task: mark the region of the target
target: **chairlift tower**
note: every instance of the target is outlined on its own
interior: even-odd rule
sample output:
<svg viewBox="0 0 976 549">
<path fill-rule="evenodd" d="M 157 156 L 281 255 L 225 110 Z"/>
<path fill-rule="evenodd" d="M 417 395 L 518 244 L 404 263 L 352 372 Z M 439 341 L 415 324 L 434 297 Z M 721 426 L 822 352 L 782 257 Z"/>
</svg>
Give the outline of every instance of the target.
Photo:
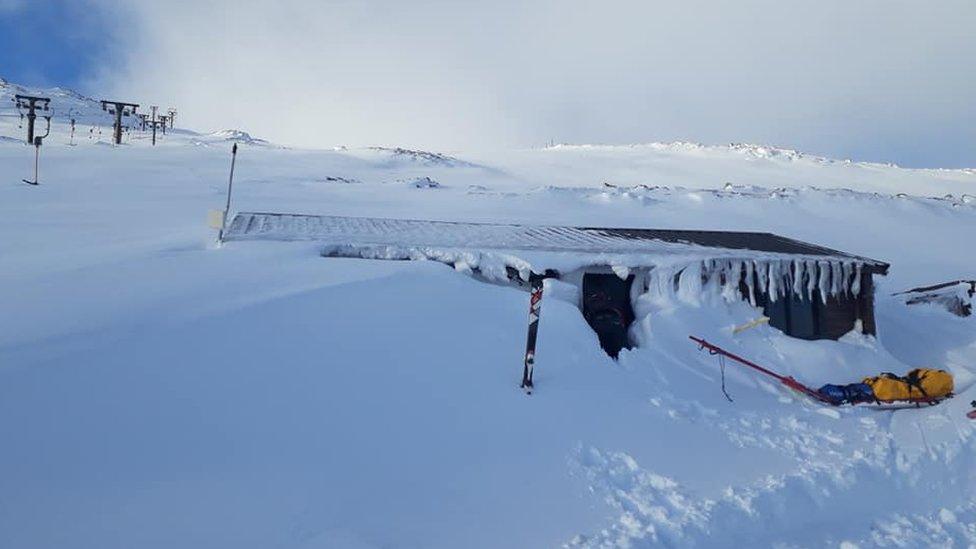
<svg viewBox="0 0 976 549">
<path fill-rule="evenodd" d="M 140 122 L 141 131 L 145 132 L 146 130 L 147 123 L 147 119 L 148 115 L 145 113 L 140 113 L 136 115 Z"/>
<path fill-rule="evenodd" d="M 168 116 L 164 115 L 160 115 L 158 119 L 161 124 L 162 134 L 165 135 L 166 133 L 167 123 L 170 122 L 170 118 Z"/>
<path fill-rule="evenodd" d="M 156 137 L 157 129 L 160 128 L 163 123 L 159 120 L 153 120 L 145 122 L 152 132 L 152 145 L 155 146 L 156 142 Z"/>
<path fill-rule="evenodd" d="M 139 106 L 138 104 L 128 103 L 117 101 L 101 100 L 102 110 L 114 115 L 114 141 L 116 145 L 120 145 L 122 137 L 122 117 L 136 114 L 136 110 Z"/>
<path fill-rule="evenodd" d="M 14 99 L 16 103 L 18 111 L 25 108 L 29 111 L 26 116 L 28 121 L 27 136 L 27 144 L 34 144 L 34 131 L 35 121 L 37 116 L 36 111 L 39 108 L 44 111 L 49 111 L 50 98 L 16 94 Z"/>
<path fill-rule="evenodd" d="M 167 111 L 169 118 L 170 128 L 173 129 L 175 128 L 175 120 L 177 113 L 177 109 L 173 108 L 169 108 Z"/>
</svg>

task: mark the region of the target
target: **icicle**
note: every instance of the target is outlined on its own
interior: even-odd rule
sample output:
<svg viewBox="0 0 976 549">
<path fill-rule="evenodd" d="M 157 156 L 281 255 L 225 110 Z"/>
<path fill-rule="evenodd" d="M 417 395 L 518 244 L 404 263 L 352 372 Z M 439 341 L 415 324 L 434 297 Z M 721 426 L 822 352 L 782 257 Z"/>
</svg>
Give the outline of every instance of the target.
<svg viewBox="0 0 976 549">
<path fill-rule="evenodd" d="M 818 287 L 821 299 L 825 305 L 826 304 L 830 279 L 830 263 L 826 261 L 819 261 L 818 264 L 820 270 L 819 274 Z"/>
<path fill-rule="evenodd" d="M 807 283 L 806 281 L 807 296 L 808 300 L 812 302 L 813 300 L 814 291 L 817 287 L 818 275 L 818 268 L 816 260 L 807 260 L 805 262 L 807 274 Z"/>
<path fill-rule="evenodd" d="M 791 279 L 792 277 L 791 262 L 784 260 L 779 260 L 779 271 L 781 279 L 780 284 L 780 290 L 783 296 L 787 298 L 791 291 L 792 283 Z"/>
<path fill-rule="evenodd" d="M 755 271 L 757 276 L 759 287 L 759 291 L 764 295 L 768 295 L 768 266 L 765 262 L 757 260 L 755 262 Z"/>
<path fill-rule="evenodd" d="M 678 282 L 681 272 L 681 268 L 677 267 L 673 267 L 666 271 L 665 275 L 663 275 L 661 283 L 663 288 L 666 292 L 669 300 L 676 300 L 678 293 Z"/>
<path fill-rule="evenodd" d="M 722 290 L 722 296 L 728 302 L 736 302 L 741 299 L 741 295 L 739 291 L 739 285 L 742 274 L 742 262 L 739 260 L 731 260 L 726 264 L 725 281 Z"/>
<path fill-rule="evenodd" d="M 653 270 L 653 279 L 650 284 L 650 294 L 658 303 L 670 303 L 674 294 L 673 285 L 674 270 L 670 268 L 659 267 Z"/>
<path fill-rule="evenodd" d="M 771 302 L 776 302 L 778 299 L 780 282 L 779 262 L 774 260 L 775 261 L 769 261 L 768 268 L 768 294 Z"/>
<path fill-rule="evenodd" d="M 850 296 L 851 294 L 851 280 L 854 268 L 854 263 L 846 261 L 842 263 L 843 267 L 842 291 L 845 295 Z"/>
<path fill-rule="evenodd" d="M 852 284 L 851 292 L 855 297 L 860 296 L 861 292 L 862 263 L 856 263 L 855 268 L 855 273 L 854 278 Z"/>
<path fill-rule="evenodd" d="M 712 259 L 709 263 L 708 280 L 706 283 L 706 290 L 711 293 L 715 294 L 719 293 L 721 289 L 720 287 L 721 275 L 720 268 L 717 262 Z"/>
<path fill-rule="evenodd" d="M 838 262 L 831 262 L 831 297 L 839 297 L 841 292 L 842 263 Z"/>
<path fill-rule="evenodd" d="M 700 303 L 700 298 L 702 291 L 702 268 L 703 266 L 701 262 L 694 262 L 684 268 L 679 274 L 678 289 L 677 295 L 679 300 L 687 303 L 696 304 Z"/>
<path fill-rule="evenodd" d="M 793 294 L 798 297 L 801 297 L 804 289 L 803 282 L 803 264 L 802 260 L 794 260 L 792 263 L 792 286 Z"/>
<path fill-rule="evenodd" d="M 781 292 L 784 298 L 789 296 L 792 291 L 793 285 L 792 260 L 780 260 L 779 265 L 779 269 L 782 279 L 781 288 L 780 286 Z"/>
<path fill-rule="evenodd" d="M 748 295 L 749 303 L 754 307 L 757 305 L 755 296 L 754 279 L 754 261 L 747 260 L 745 263 L 745 283 L 748 290 Z"/>
<path fill-rule="evenodd" d="M 631 269 L 627 266 L 612 265 L 611 270 L 622 280 L 627 280 L 631 273 Z"/>
<path fill-rule="evenodd" d="M 781 271 L 785 273 L 784 277 L 786 279 L 783 287 L 784 289 L 784 296 L 788 296 L 793 291 L 794 283 L 793 260 L 781 260 Z"/>
<path fill-rule="evenodd" d="M 645 293 L 652 302 L 659 302 L 661 298 L 659 287 L 659 282 L 661 267 L 655 267 L 650 269 L 647 275 L 645 283 Z"/>
</svg>

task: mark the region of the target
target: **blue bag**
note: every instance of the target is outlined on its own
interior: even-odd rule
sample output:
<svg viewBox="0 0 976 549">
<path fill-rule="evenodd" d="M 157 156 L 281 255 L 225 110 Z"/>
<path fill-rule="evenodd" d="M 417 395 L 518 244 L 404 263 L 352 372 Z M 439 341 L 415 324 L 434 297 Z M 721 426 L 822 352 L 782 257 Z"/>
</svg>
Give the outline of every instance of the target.
<svg viewBox="0 0 976 549">
<path fill-rule="evenodd" d="M 867 402 L 871 402 L 875 400 L 874 394 L 870 386 L 864 383 L 853 383 L 855 384 L 841 385 L 827 384 L 818 389 L 818 393 L 834 404 L 836 405 L 848 403 L 853 404 Z"/>
</svg>

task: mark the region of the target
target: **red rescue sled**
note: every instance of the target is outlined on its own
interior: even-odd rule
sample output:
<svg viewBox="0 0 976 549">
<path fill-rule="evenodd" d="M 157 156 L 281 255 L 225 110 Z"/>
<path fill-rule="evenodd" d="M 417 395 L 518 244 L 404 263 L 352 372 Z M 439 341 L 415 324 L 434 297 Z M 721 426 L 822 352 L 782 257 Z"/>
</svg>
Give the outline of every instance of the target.
<svg viewBox="0 0 976 549">
<path fill-rule="evenodd" d="M 803 394 L 821 403 L 833 406 L 843 405 L 828 398 L 790 376 L 786 376 L 779 374 L 695 336 L 689 336 L 690 339 L 698 344 L 700 349 L 707 349 L 711 355 L 717 355 L 724 356 L 774 379 L 793 390 Z M 893 410 L 914 407 L 920 407 L 924 404 L 935 405 L 954 395 L 950 394 L 942 398 L 918 398 L 899 400 L 880 400 L 875 404 L 856 404 L 860 407 L 867 407 L 888 410 Z M 976 409 L 966 415 L 972 419 L 976 419 Z"/>
</svg>

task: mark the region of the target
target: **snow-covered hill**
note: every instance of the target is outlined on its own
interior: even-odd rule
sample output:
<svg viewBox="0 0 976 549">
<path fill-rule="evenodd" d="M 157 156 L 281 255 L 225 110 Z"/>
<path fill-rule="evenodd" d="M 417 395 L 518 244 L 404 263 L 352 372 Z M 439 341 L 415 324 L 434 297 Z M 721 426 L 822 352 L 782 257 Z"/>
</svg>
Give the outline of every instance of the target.
<svg viewBox="0 0 976 549">
<path fill-rule="evenodd" d="M 38 116 L 49 115 L 64 124 L 74 116 L 79 124 L 111 124 L 110 115 L 103 111 L 99 100 L 87 97 L 72 90 L 61 88 L 34 88 L 11 83 L 0 77 L 0 112 L 6 118 L 19 118 L 14 99 L 16 95 L 24 95 L 51 98 L 51 103 L 48 111 L 38 112 Z"/>
<path fill-rule="evenodd" d="M 120 148 L 108 145 L 108 118 L 96 104 L 69 92 L 34 90 L 54 96 L 55 128 L 42 149 L 39 187 L 18 183 L 33 169 L 33 151 L 7 109 L 0 124 L 0 216 L 0 520 L 0 545 L 15 547 L 316 547 L 683 546 L 882 547 L 967 546 L 976 543 L 976 430 L 963 413 L 976 395 L 976 322 L 927 306 L 907 307 L 890 293 L 913 286 L 976 276 L 972 242 L 976 229 L 976 171 L 922 170 L 823 159 L 771 148 L 697 145 L 563 146 L 539 150 L 437 153 L 393 148 L 301 150 L 276 147 L 241 133 L 169 132 L 154 149 L 145 135 L 134 131 Z M 528 303 L 523 291 L 479 282 L 436 263 L 324 259 L 315 243 L 233 242 L 218 248 L 205 222 L 207 210 L 224 206 L 230 141 L 240 141 L 233 210 L 538 224 L 768 231 L 892 263 L 877 289 L 879 338 L 850 334 L 837 342 L 796 340 L 764 325 L 734 336 L 730 329 L 760 314 L 745 303 L 639 300 L 632 336 L 641 345 L 611 361 L 558 281 L 548 287 L 542 310 L 534 396 L 518 391 Z M 818 406 L 731 365 L 724 371 L 731 402 L 722 395 L 719 364 L 686 339 L 697 334 L 811 384 L 856 381 L 862 374 L 927 365 L 953 370 L 959 396 L 937 407 L 886 412 Z M 63 107 L 86 108 L 86 124 L 105 124 L 102 139 L 82 135 L 69 147 Z M 4 82 L 2 100 L 20 88 Z"/>
</svg>

